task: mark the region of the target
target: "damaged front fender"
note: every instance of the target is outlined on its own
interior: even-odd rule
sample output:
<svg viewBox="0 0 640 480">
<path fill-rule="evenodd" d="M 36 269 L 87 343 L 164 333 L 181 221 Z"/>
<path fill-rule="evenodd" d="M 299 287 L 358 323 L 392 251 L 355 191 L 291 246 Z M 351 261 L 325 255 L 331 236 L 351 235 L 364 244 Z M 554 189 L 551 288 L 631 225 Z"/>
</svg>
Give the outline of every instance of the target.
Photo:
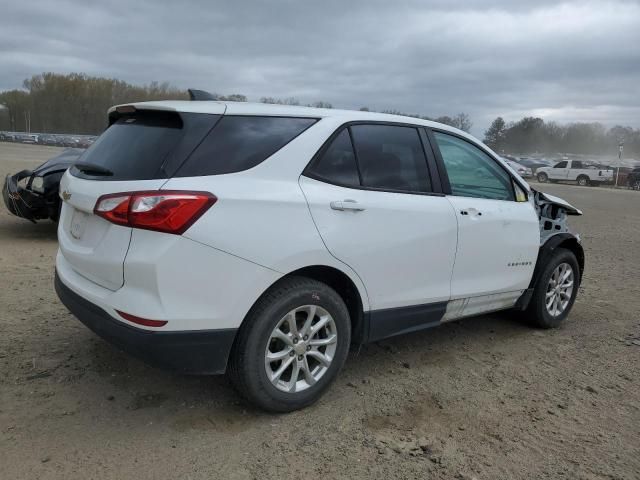
<svg viewBox="0 0 640 480">
<path fill-rule="evenodd" d="M 570 230 L 567 220 L 568 215 L 582 215 L 581 211 L 563 199 L 531 189 L 530 200 L 536 210 L 539 219 L 540 235 L 540 247 L 536 263 L 529 287 L 517 302 L 516 308 L 523 310 L 527 308 L 542 272 L 558 248 L 564 248 L 574 252 L 580 270 L 577 280 L 577 286 L 581 284 L 585 266 L 585 256 L 579 235 Z"/>
<path fill-rule="evenodd" d="M 555 235 L 563 233 L 569 233 L 575 236 L 579 241 L 579 236 L 570 230 L 567 220 L 567 215 L 582 215 L 582 211 L 560 198 L 532 189 L 532 194 L 531 199 L 538 214 L 540 229 L 540 245 L 544 245 L 549 238 Z"/>
<path fill-rule="evenodd" d="M 58 220 L 60 201 L 58 194 L 60 179 L 68 167 L 74 164 L 85 150 L 78 149 L 67 149 L 59 155 L 48 160 L 34 170 L 23 170 L 15 174 L 6 177 L 2 190 L 3 199 L 8 211 L 14 215 L 33 221 L 50 218 L 54 221 Z"/>
</svg>

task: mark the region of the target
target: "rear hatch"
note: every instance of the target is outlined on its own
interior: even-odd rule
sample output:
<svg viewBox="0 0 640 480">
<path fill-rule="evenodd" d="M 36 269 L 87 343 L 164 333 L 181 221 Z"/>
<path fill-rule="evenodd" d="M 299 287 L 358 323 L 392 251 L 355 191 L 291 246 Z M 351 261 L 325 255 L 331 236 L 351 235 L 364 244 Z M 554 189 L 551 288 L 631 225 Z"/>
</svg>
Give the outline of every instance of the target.
<svg viewBox="0 0 640 480">
<path fill-rule="evenodd" d="M 128 106 L 117 109 L 110 116 L 111 125 L 62 178 L 60 186 L 60 193 L 63 203 L 58 229 L 58 236 L 61 254 L 74 271 L 95 283 L 111 290 L 116 290 L 124 284 L 124 262 L 129 246 L 132 228 L 112 223 L 94 214 L 94 208 L 98 199 L 103 195 L 122 192 L 159 190 L 179 167 L 207 133 L 211 130 L 224 111 L 224 104 L 218 104 L 219 114 L 180 113 L 162 110 L 141 110 Z"/>
</svg>

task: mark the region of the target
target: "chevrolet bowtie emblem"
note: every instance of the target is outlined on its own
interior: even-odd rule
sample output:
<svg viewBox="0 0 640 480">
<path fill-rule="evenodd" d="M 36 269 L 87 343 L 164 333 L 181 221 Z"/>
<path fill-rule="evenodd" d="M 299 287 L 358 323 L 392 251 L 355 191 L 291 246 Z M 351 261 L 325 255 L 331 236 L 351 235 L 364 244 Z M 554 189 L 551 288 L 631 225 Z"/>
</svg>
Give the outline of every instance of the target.
<svg viewBox="0 0 640 480">
<path fill-rule="evenodd" d="M 62 196 L 63 200 L 67 201 L 71 198 L 72 194 L 65 190 L 65 191 L 62 192 Z"/>
</svg>

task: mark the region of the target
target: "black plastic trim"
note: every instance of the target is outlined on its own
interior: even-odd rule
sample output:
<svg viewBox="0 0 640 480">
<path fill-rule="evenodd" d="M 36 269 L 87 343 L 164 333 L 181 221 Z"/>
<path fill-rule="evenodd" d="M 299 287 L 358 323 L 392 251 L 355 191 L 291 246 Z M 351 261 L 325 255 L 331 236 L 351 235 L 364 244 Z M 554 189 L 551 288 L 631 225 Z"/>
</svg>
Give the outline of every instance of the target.
<svg viewBox="0 0 640 480">
<path fill-rule="evenodd" d="M 386 338 L 416 331 L 437 326 L 441 324 L 441 320 L 445 313 L 448 302 L 439 302 L 427 304 L 368 311 L 365 320 L 368 324 L 368 342 L 374 342 Z"/>
<path fill-rule="evenodd" d="M 429 174 L 431 182 L 432 190 L 437 193 L 442 193 L 443 191 L 441 177 L 436 158 L 428 136 L 424 128 L 419 128 L 418 131 L 423 148 L 424 153 L 427 160 Z"/>
<path fill-rule="evenodd" d="M 352 131 L 350 127 L 348 126 L 343 129 L 339 130 L 336 136 L 334 136 L 334 139 L 342 133 L 342 131 L 347 131 L 351 145 L 352 150 L 354 155 L 354 159 L 358 176 L 359 182 L 359 186 L 363 186 L 363 180 L 358 153 L 356 149 Z M 330 142 L 325 151 L 331 146 L 333 142 Z M 325 155 L 321 155 L 318 159 L 319 160 Z"/>
<path fill-rule="evenodd" d="M 435 138 L 431 129 L 427 127 L 423 127 L 423 131 L 425 132 L 431 148 L 437 168 L 437 173 L 440 179 L 441 187 L 443 193 L 449 195 L 451 194 L 451 189 L 448 176 L 446 172 L 446 168 Z"/>
<path fill-rule="evenodd" d="M 526 310 L 533 296 L 534 290 L 533 288 L 527 288 L 518 299 L 514 305 L 514 309 L 523 311 Z"/>
<path fill-rule="evenodd" d="M 173 331 L 169 332 L 142 330 L 128 325 L 114 318 L 105 311 L 74 292 L 62 282 L 56 272 L 54 284 L 56 292 L 62 302 L 82 323 L 99 336 L 126 352 L 154 366 L 181 373 L 202 375 L 209 374 L 221 374 L 225 372 L 228 358 L 238 329 L 199 330 L 195 331 Z"/>
<path fill-rule="evenodd" d="M 539 277 L 551 257 L 557 248 L 561 247 L 561 244 L 567 241 L 573 241 L 578 248 L 578 252 L 577 258 L 580 269 L 580 276 L 578 286 L 581 284 L 584 271 L 584 250 L 576 236 L 570 233 L 564 232 L 552 236 L 540 247 L 537 260 L 529 287 L 533 289 L 536 285 Z"/>
</svg>

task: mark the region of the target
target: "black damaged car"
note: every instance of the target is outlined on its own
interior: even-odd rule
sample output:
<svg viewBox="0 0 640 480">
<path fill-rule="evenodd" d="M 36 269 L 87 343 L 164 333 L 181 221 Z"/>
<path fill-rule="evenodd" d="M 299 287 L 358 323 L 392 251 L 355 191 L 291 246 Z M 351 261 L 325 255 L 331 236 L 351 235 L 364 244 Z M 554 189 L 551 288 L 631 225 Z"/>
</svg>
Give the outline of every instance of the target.
<svg viewBox="0 0 640 480">
<path fill-rule="evenodd" d="M 13 175 L 7 176 L 3 187 L 2 194 L 5 204 L 10 213 L 34 222 L 43 219 L 58 220 L 60 208 L 59 185 L 61 177 L 68 168 L 76 163 L 85 150 L 80 148 L 71 148 L 66 150 L 59 155 L 48 160 L 34 170 L 23 170 Z"/>
</svg>

